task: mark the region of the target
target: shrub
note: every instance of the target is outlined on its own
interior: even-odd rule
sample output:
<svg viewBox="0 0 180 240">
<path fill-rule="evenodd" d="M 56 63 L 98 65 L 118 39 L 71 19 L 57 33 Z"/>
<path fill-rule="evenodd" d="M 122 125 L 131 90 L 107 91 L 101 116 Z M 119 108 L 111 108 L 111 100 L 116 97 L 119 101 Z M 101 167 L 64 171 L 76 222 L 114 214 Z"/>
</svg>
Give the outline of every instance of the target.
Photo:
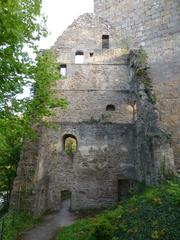
<svg viewBox="0 0 180 240">
<path fill-rule="evenodd" d="M 2 239 L 5 240 L 15 240 L 23 231 L 27 230 L 40 223 L 41 222 L 40 219 L 34 219 L 29 213 L 25 212 L 10 212 L 4 216 L 0 221 L 0 225 L 2 232 Z"/>
<path fill-rule="evenodd" d="M 92 234 L 96 240 L 108 240 L 112 239 L 113 235 L 113 229 L 112 225 L 106 220 L 104 220 L 95 225 L 95 228 L 93 234 Z"/>
</svg>

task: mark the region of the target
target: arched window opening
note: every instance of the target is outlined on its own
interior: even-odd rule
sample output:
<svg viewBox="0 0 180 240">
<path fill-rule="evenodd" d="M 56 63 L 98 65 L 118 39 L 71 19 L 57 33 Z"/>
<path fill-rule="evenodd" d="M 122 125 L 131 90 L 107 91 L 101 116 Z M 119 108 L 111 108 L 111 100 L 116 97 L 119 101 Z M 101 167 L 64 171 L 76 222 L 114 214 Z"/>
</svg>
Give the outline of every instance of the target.
<svg viewBox="0 0 180 240">
<path fill-rule="evenodd" d="M 66 77 L 67 75 L 67 65 L 65 64 L 61 64 L 60 67 L 60 74 L 62 77 Z"/>
<path fill-rule="evenodd" d="M 77 140 L 75 136 L 70 134 L 68 134 L 63 137 L 64 151 L 65 151 L 67 155 L 72 156 L 77 152 Z"/>
<path fill-rule="evenodd" d="M 115 111 L 115 106 L 111 104 L 106 106 L 106 111 Z"/>
<path fill-rule="evenodd" d="M 83 64 L 84 62 L 84 55 L 83 51 L 77 51 L 75 54 L 75 63 L 78 64 Z"/>
<path fill-rule="evenodd" d="M 102 35 L 102 49 L 109 49 L 109 35 Z"/>
</svg>

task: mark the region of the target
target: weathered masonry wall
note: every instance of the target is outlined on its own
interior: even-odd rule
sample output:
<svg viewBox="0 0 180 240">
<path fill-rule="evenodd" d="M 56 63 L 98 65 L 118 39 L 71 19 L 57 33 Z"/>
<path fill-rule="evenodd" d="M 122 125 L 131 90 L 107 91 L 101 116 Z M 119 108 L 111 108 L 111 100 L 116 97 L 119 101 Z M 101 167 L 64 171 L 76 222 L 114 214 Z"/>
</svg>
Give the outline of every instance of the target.
<svg viewBox="0 0 180 240">
<path fill-rule="evenodd" d="M 179 33 L 180 29 L 179 23 L 180 19 L 179 10 L 180 12 L 180 4 L 179 0 L 141 0 L 137 1 L 133 0 L 94 0 L 94 4 L 95 14 L 110 22 L 119 32 L 123 38 L 127 40 L 131 44 L 138 44 L 148 40 L 153 40 L 160 37 L 166 37 L 173 34 Z"/>
<path fill-rule="evenodd" d="M 25 144 L 23 153 L 27 156 L 33 156 L 33 166 L 30 166 L 29 158 L 24 158 L 19 167 L 14 189 L 13 190 L 11 202 L 17 208 L 30 210 L 36 214 L 42 214 L 46 209 L 53 210 L 59 209 L 61 200 L 61 193 L 64 189 L 70 191 L 72 195 L 71 200 L 71 205 L 72 209 L 93 208 L 108 206 L 118 200 L 118 179 L 129 179 L 134 180 L 136 173 L 134 167 L 133 156 L 134 152 L 133 137 L 134 126 L 130 124 L 92 123 L 56 123 L 60 130 L 55 130 L 44 128 L 40 128 L 39 133 L 39 137 L 35 140 L 33 145 L 28 142 Z M 78 150 L 72 157 L 67 155 L 63 148 L 63 136 L 70 133 L 77 137 Z M 34 145 L 39 150 L 34 151 Z"/>
<path fill-rule="evenodd" d="M 131 100 L 129 96 L 130 88 L 128 82 L 129 73 L 127 63 L 125 60 L 120 64 L 96 64 L 84 65 L 67 64 L 67 78 L 62 80 L 58 81 L 56 91 L 57 96 L 66 98 L 69 104 L 67 110 L 57 109 L 53 121 L 57 121 L 58 119 L 61 121 L 70 121 L 75 122 L 84 121 L 103 120 L 107 121 L 121 123 L 126 122 L 132 123 L 133 119 L 133 110 L 131 104 Z M 107 112 L 105 107 L 109 104 L 113 104 L 116 108 L 116 111 L 111 112 Z"/>
<path fill-rule="evenodd" d="M 180 69 L 180 8 L 180 0 L 141 0 L 137 1 L 133 0 L 123 0 L 119 1 L 115 0 L 94 0 L 95 8 L 95 14 L 108 21 L 116 28 L 121 36 L 120 45 L 128 45 L 130 48 L 142 46 L 146 51 L 148 55 L 154 87 L 158 100 L 158 108 L 160 115 L 162 127 L 167 128 L 172 132 L 173 145 L 175 156 L 176 166 L 180 168 L 180 133 L 179 129 L 180 123 Z"/>
<path fill-rule="evenodd" d="M 180 46 L 180 34 L 176 34 L 171 37 L 168 37 L 162 40 L 161 42 L 156 40 L 149 44 L 146 49 L 148 54 L 150 63 L 151 71 L 154 87 L 158 101 L 157 106 L 160 113 L 161 124 L 164 129 L 168 129 L 172 134 L 172 141 L 175 157 L 176 165 L 178 169 L 180 166 L 180 132 L 179 128 L 180 124 L 180 60 L 179 56 L 180 50 L 179 52 Z"/>
<path fill-rule="evenodd" d="M 48 166 L 49 186 L 51 198 L 49 198 L 49 207 L 54 207 L 54 199 L 58 200 L 58 205 L 60 201 L 60 192 L 63 190 L 69 190 L 72 194 L 71 205 L 72 209 L 87 208 L 92 208 L 106 206 L 118 200 L 118 179 L 127 178 L 133 179 L 135 174 L 132 160 L 133 150 L 133 125 L 126 125 L 102 123 L 62 123 L 59 131 L 53 132 L 50 131 L 45 143 L 44 144 L 45 146 L 50 145 L 51 147 L 48 152 L 46 160 Z M 77 137 L 78 146 L 78 150 L 72 158 L 67 156 L 63 149 L 62 141 L 63 135 L 70 133 Z M 54 159 L 50 163 L 49 159 Z M 50 138 L 52 142 L 48 142 Z"/>
<path fill-rule="evenodd" d="M 120 123 L 133 123 L 133 110 L 131 105 L 129 81 L 129 74 L 127 58 L 127 50 L 120 48 L 116 41 L 119 39 L 117 32 L 105 21 L 92 14 L 84 14 L 77 19 L 63 34 L 56 42 L 53 48 L 57 55 L 59 62 L 67 65 L 66 76 L 64 79 L 58 81 L 55 90 L 58 97 L 65 97 L 68 101 L 68 107 L 66 110 L 56 109 L 53 121 L 67 122 L 91 122 L 96 121 Z M 77 51 L 83 52 L 84 61 L 83 64 L 75 64 L 75 56 Z M 109 37 L 109 49 L 102 49 L 102 36 L 107 33 Z M 106 111 L 106 107 L 110 104 L 115 105 L 115 111 L 110 112 Z M 91 52 L 93 55 L 89 56 Z"/>
<path fill-rule="evenodd" d="M 130 77 L 132 81 L 131 84 L 132 93 L 136 103 L 136 111 L 135 130 L 134 135 L 136 150 L 134 155 L 137 178 L 138 179 L 146 182 L 146 184 L 157 184 L 165 177 L 171 174 L 174 174 L 174 153 L 171 145 L 172 140 L 167 129 L 163 129 L 160 122 L 159 112 L 156 107 L 156 99 L 154 93 L 152 84 L 152 80 L 149 75 L 150 71 L 148 66 L 146 53 L 141 49 L 139 50 L 131 50 L 129 57 Z"/>
<path fill-rule="evenodd" d="M 95 91 L 90 89 L 89 92 L 79 91 L 78 90 L 74 91 L 62 91 L 60 98 L 65 96 L 68 101 L 69 105 L 68 109 L 62 110 L 64 109 L 59 109 L 56 114 L 53 118 L 53 122 L 58 120 L 63 121 L 79 122 L 79 120 L 88 122 L 99 121 L 103 122 L 126 123 L 133 123 L 133 110 L 129 96 L 128 92 L 118 91 L 107 91 L 101 90 Z M 106 107 L 110 104 L 114 105 L 116 109 L 115 111 L 106 111 Z"/>
</svg>

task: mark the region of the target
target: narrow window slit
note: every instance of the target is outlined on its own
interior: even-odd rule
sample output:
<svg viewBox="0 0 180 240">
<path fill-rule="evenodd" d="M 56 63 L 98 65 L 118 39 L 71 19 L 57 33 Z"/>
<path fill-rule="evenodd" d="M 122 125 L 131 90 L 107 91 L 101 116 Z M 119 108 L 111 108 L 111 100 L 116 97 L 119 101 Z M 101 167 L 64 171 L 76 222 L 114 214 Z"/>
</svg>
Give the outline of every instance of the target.
<svg viewBox="0 0 180 240">
<path fill-rule="evenodd" d="M 109 49 L 109 35 L 102 35 L 102 49 Z"/>
</svg>

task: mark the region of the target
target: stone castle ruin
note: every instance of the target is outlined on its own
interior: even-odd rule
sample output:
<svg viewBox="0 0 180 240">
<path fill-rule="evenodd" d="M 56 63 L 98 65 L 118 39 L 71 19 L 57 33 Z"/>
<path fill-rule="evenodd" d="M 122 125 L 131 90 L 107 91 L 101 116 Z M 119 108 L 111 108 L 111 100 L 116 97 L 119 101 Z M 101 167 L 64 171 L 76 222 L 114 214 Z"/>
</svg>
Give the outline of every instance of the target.
<svg viewBox="0 0 180 240">
<path fill-rule="evenodd" d="M 25 141 L 11 197 L 11 206 L 17 209 L 27 209 L 38 215 L 48 210 L 59 210 L 62 192 L 67 191 L 71 193 L 71 206 L 72 210 L 79 209 L 106 207 L 122 199 L 127 193 L 130 187 L 138 181 L 143 181 L 149 184 L 156 184 L 163 175 L 168 172 L 180 167 L 180 95 L 179 91 L 180 77 L 180 60 L 178 51 L 180 47 L 180 4 L 179 0 L 138 0 L 95 0 L 95 14 L 84 14 L 74 21 L 57 40 L 53 48 L 58 57 L 62 79 L 57 81 L 56 92 L 57 96 L 66 98 L 68 102 L 68 109 L 55 108 L 55 114 L 48 120 L 59 127 L 55 129 L 38 126 L 38 138 Z M 68 148 L 69 144 L 72 148 Z"/>
</svg>

